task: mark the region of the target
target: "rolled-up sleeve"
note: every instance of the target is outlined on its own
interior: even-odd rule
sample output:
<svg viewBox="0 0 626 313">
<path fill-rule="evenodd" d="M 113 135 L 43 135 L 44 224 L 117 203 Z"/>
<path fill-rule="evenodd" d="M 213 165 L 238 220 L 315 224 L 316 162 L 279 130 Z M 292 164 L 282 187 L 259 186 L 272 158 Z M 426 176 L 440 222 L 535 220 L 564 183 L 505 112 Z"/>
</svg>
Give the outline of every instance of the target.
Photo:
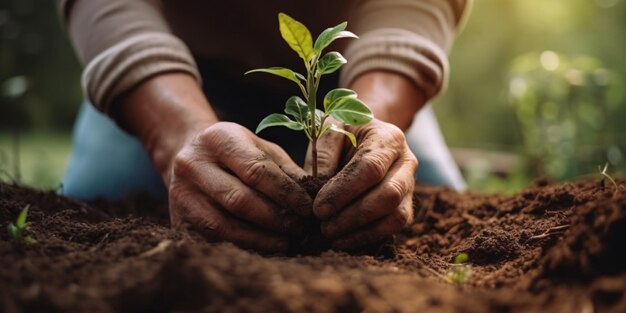
<svg viewBox="0 0 626 313">
<path fill-rule="evenodd" d="M 349 61 L 342 70 L 340 82 L 343 86 L 347 86 L 356 78 L 363 73 L 374 70 L 384 70 L 399 73 L 411 79 L 424 93 L 427 99 L 431 99 L 445 88 L 449 67 L 447 53 L 451 46 L 454 38 L 461 26 L 469 8 L 469 0 L 359 0 L 350 19 L 350 29 L 359 35 L 361 39 L 350 42 L 345 51 L 345 56 Z"/>
<path fill-rule="evenodd" d="M 57 0 L 58 6 L 80 60 L 85 66 L 82 77 L 82 83 L 85 94 L 99 110 L 108 113 L 112 102 L 119 96 L 149 77 L 165 72 L 181 71 L 191 74 L 200 82 L 200 76 L 193 58 L 185 44 L 171 33 L 163 15 L 160 0 Z"/>
</svg>

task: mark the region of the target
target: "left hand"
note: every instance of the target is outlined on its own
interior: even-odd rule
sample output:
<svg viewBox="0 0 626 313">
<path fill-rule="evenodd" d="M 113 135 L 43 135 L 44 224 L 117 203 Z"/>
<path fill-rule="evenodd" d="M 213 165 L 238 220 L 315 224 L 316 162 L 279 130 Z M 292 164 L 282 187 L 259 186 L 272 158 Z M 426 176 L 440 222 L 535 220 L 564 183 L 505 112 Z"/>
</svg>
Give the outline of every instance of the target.
<svg viewBox="0 0 626 313">
<path fill-rule="evenodd" d="M 331 132 L 320 139 L 318 143 L 318 168 L 320 175 L 334 176 L 322 188 L 314 200 L 313 209 L 316 216 L 322 220 L 322 233 L 333 241 L 333 249 L 349 249 L 380 242 L 398 232 L 413 220 L 412 198 L 415 181 L 415 174 L 418 164 L 417 159 L 408 148 L 403 131 L 394 125 L 375 119 L 368 124 L 358 127 L 344 126 L 356 135 L 359 148 L 354 148 L 343 135 Z M 341 162 L 345 165 L 337 174 L 333 175 Z M 310 159 L 308 154 L 305 169 L 310 170 Z"/>
</svg>

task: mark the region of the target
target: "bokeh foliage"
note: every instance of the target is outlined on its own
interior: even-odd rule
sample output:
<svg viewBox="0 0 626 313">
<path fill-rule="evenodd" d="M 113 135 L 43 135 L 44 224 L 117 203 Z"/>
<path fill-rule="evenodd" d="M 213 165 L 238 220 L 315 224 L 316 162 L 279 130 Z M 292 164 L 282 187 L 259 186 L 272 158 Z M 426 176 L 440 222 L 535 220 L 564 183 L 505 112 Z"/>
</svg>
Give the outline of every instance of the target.
<svg viewBox="0 0 626 313">
<path fill-rule="evenodd" d="M 8 79 L 16 77 L 24 78 L 27 85 L 27 92 L 17 100 L 0 95 L 0 131 L 7 131 L 17 126 L 24 130 L 51 129 L 70 130 L 79 104 L 82 98 L 80 87 L 80 67 L 57 14 L 57 8 L 52 0 L 0 0 L 0 83 L 5 83 Z"/>
<path fill-rule="evenodd" d="M 610 161 L 609 171 L 625 173 L 626 107 L 624 77 L 626 73 L 626 0 L 475 0 L 471 17 L 456 42 L 451 55 L 451 74 L 447 93 L 436 100 L 434 105 L 448 143 L 452 146 L 470 147 L 512 152 L 521 156 L 521 167 L 513 169 L 512 181 L 525 183 L 529 179 L 541 175 L 562 179 L 597 173 L 597 166 Z M 541 54 L 551 50 L 560 62 L 557 69 L 550 71 L 541 66 Z M 556 114 L 550 141 L 539 142 L 547 133 L 546 114 Z M 521 80 L 525 81 L 527 94 L 517 99 L 512 93 Z M 610 86 L 599 86 L 593 77 L 610 77 Z M 582 85 L 571 85 L 572 73 L 584 76 Z M 550 110 L 539 109 L 537 116 L 529 118 L 521 112 L 537 110 L 536 105 Z M 569 105 L 575 106 L 576 118 L 563 113 Z M 530 100 L 531 94 L 547 93 L 546 98 Z M 559 142 L 567 135 L 572 144 Z M 489 182 L 469 182 L 474 185 Z"/>
<path fill-rule="evenodd" d="M 626 151 L 626 128 L 624 124 L 626 110 L 620 105 L 624 103 L 624 82 L 619 74 L 603 67 L 600 61 L 589 56 L 569 57 L 550 51 L 539 53 L 530 53 L 515 59 L 511 71 L 509 86 L 510 103 L 514 106 L 523 140 L 526 165 L 532 172 L 560 179 L 574 178 L 595 171 L 598 164 L 607 163 L 615 168 L 623 165 L 623 151 Z"/>
</svg>

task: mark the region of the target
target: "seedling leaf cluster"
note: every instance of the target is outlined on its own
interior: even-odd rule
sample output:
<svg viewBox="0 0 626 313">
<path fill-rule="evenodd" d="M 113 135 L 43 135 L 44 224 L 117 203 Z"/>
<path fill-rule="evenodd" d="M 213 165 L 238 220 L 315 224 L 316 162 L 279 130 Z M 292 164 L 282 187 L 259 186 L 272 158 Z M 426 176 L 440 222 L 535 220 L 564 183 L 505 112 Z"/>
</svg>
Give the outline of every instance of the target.
<svg viewBox="0 0 626 313">
<path fill-rule="evenodd" d="M 279 13 L 278 17 L 281 36 L 303 61 L 306 71 L 306 76 L 284 67 L 274 67 L 251 70 L 245 73 L 264 72 L 285 78 L 295 83 L 299 88 L 303 97 L 293 96 L 287 100 L 283 114 L 279 113 L 273 113 L 263 119 L 256 128 L 256 134 L 268 127 L 283 126 L 296 131 L 303 131 L 311 143 L 312 163 L 312 176 L 317 177 L 317 140 L 331 130 L 345 135 L 356 148 L 357 144 L 355 135 L 342 127 L 333 123 L 326 123 L 329 116 L 337 121 L 346 125 L 362 125 L 371 121 L 373 117 L 371 110 L 357 96 L 356 92 L 345 88 L 337 88 L 328 92 L 323 99 L 323 110 L 317 109 L 317 93 L 322 75 L 334 73 L 348 62 L 338 51 L 323 52 L 334 41 L 341 38 L 358 38 L 355 34 L 346 30 L 347 22 L 325 29 L 314 41 L 309 29 L 301 23 L 283 13 Z"/>
<path fill-rule="evenodd" d="M 450 283 L 462 284 L 466 282 L 470 279 L 471 275 L 471 267 L 466 263 L 469 261 L 469 257 L 467 253 L 459 253 L 455 258 L 453 263 L 450 269 L 445 276 L 445 280 Z"/>
<path fill-rule="evenodd" d="M 25 233 L 28 231 L 29 226 L 27 220 L 28 212 L 30 205 L 27 205 L 22 209 L 17 218 L 15 223 L 8 224 L 7 230 L 9 234 L 13 240 L 19 243 L 23 243 L 28 245 L 35 244 L 37 241 L 30 236 Z"/>
</svg>

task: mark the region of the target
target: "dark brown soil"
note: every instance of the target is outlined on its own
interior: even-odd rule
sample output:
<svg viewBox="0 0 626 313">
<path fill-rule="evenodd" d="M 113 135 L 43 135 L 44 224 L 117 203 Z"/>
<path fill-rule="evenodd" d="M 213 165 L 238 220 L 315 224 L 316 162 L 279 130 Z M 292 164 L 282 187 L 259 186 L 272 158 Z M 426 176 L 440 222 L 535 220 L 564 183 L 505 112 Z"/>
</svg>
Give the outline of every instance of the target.
<svg viewBox="0 0 626 313">
<path fill-rule="evenodd" d="M 31 204 L 31 234 L 39 243 L 27 247 L 11 241 L 6 231 L 0 230 L 0 312 L 371 312 L 626 312 L 626 183 L 621 182 L 618 190 L 599 181 L 585 181 L 559 185 L 540 182 L 513 196 L 461 194 L 441 188 L 418 186 L 414 194 L 414 205 L 417 221 L 397 237 L 390 247 L 392 255 L 353 255 L 329 250 L 318 256 L 263 256 L 227 243 L 211 244 L 169 229 L 163 205 L 140 201 L 90 205 L 52 194 L 9 185 L 0 185 L 0 225 L 4 228 L 26 204 Z M 455 256 L 462 252 L 469 254 L 472 275 L 466 284 L 446 283 L 445 277 Z"/>
<path fill-rule="evenodd" d="M 310 176 L 305 176 L 300 179 L 299 183 L 307 192 L 313 199 L 321 189 L 326 182 L 331 178 L 324 175 L 322 176 L 316 176 L 318 177 Z"/>
<path fill-rule="evenodd" d="M 301 237 L 291 239 L 288 255 L 318 255 L 322 252 L 331 248 L 331 242 L 322 235 L 319 220 L 313 215 L 304 220 L 306 229 Z M 331 177 L 325 176 L 303 176 L 298 182 L 307 192 L 310 196 L 314 199 L 323 186 Z"/>
</svg>

